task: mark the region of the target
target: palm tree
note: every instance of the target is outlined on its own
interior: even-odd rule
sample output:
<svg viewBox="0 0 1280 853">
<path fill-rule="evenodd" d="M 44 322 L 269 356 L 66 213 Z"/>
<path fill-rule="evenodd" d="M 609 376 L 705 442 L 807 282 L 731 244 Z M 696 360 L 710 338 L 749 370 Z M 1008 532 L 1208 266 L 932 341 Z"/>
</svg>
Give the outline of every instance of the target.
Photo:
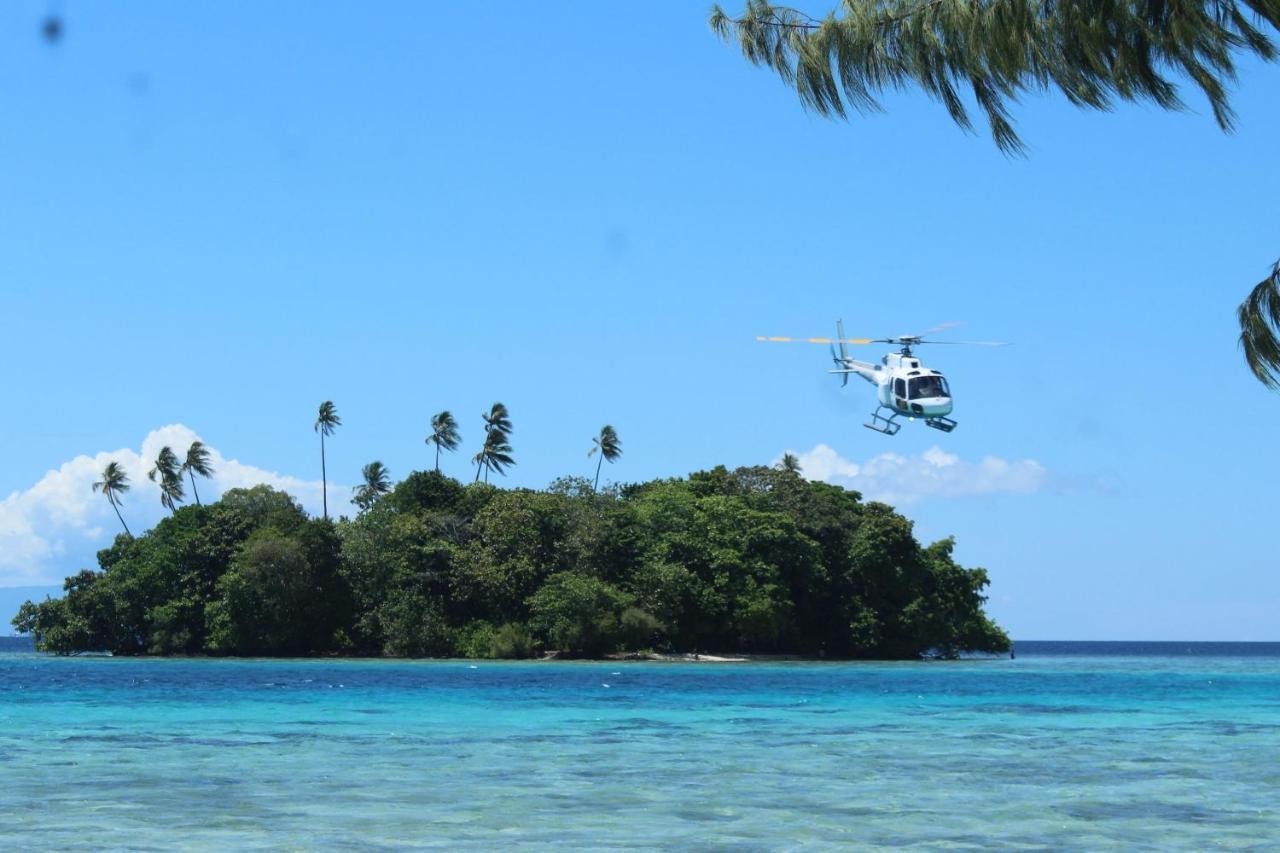
<svg viewBox="0 0 1280 853">
<path fill-rule="evenodd" d="M 1256 377 L 1266 386 L 1273 389 L 1280 389 L 1280 260 L 1273 265 L 1271 274 L 1256 285 L 1250 296 L 1238 308 L 1238 319 L 1242 330 L 1240 340 L 1247 364 Z"/>
<path fill-rule="evenodd" d="M 94 493 L 101 491 L 109 500 L 128 536 L 132 536 L 119 510 L 118 495 L 122 495 L 130 489 L 127 475 L 117 462 L 111 460 L 102 472 L 102 480 L 92 484 Z"/>
<path fill-rule="evenodd" d="M 593 447 L 587 452 L 588 459 L 598 451 L 600 455 L 597 465 L 594 488 L 598 490 L 598 481 L 603 461 L 607 460 L 612 464 L 622 453 L 620 441 L 616 432 L 611 425 L 604 425 L 598 437 L 593 438 Z"/>
<path fill-rule="evenodd" d="M 472 461 L 477 464 L 477 482 L 482 468 L 485 473 L 485 482 L 488 483 L 488 472 L 492 470 L 503 475 L 503 467 L 516 464 L 510 454 L 512 449 L 504 432 L 496 428 L 490 430 L 486 436 L 482 449 L 474 456 Z"/>
<path fill-rule="evenodd" d="M 380 497 L 391 491 L 388 469 L 379 461 L 373 461 L 362 468 L 364 483 L 353 489 L 355 495 L 351 501 L 363 511 L 367 511 Z"/>
<path fill-rule="evenodd" d="M 341 425 L 341 420 L 332 401 L 325 401 L 320 405 L 317 418 L 313 428 L 320 434 L 322 454 L 322 480 L 324 516 L 327 520 L 327 473 L 325 455 L 325 437 L 332 434 L 336 427 Z"/>
<path fill-rule="evenodd" d="M 198 505 L 202 505 L 199 498 L 194 477 L 197 473 L 206 478 L 211 477 L 214 471 L 210 463 L 210 454 L 207 448 L 201 441 L 197 440 L 190 445 L 180 471 L 189 475 L 193 489 L 193 494 Z"/>
<path fill-rule="evenodd" d="M 176 503 L 181 502 L 184 497 L 178 458 L 169 446 L 163 446 L 160 451 L 152 468 L 148 473 L 148 478 L 153 482 L 159 482 L 161 493 L 161 504 L 172 512 L 176 514 Z"/>
<path fill-rule="evenodd" d="M 508 435 L 513 431 L 512 425 L 507 408 L 500 402 L 495 402 L 491 407 L 490 412 L 482 415 L 486 425 L 486 433 L 496 429 Z"/>
<path fill-rule="evenodd" d="M 449 411 L 444 410 L 431 418 L 432 434 L 425 439 L 426 443 L 435 445 L 436 451 L 436 471 L 439 472 L 439 454 L 441 448 L 451 451 L 456 450 L 460 442 L 460 437 L 455 419 Z"/>
<path fill-rule="evenodd" d="M 776 467 L 780 471 L 792 474 L 800 477 L 802 470 L 798 457 L 790 452 L 786 452 Z"/>
<path fill-rule="evenodd" d="M 502 474 L 501 465 L 494 462 L 494 453 L 504 456 L 512 450 L 506 440 L 513 428 L 507 408 L 500 402 L 494 402 L 489 413 L 481 413 L 485 424 L 485 441 L 481 451 L 474 456 L 472 461 L 477 464 L 476 482 L 479 480 L 481 470 L 485 470 L 485 481 L 488 482 L 488 471 L 492 468 Z M 514 464 L 506 455 L 507 462 L 502 464 Z"/>
</svg>

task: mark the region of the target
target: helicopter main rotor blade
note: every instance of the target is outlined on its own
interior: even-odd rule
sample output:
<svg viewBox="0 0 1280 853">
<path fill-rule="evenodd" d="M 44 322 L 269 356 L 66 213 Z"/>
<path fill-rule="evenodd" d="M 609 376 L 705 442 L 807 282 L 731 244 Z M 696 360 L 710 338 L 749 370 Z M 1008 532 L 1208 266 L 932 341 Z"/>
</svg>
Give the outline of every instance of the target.
<svg viewBox="0 0 1280 853">
<path fill-rule="evenodd" d="M 923 338 L 934 333 L 963 325 L 963 323 L 959 321 L 948 321 L 935 326 L 913 337 Z"/>
<path fill-rule="evenodd" d="M 846 339 L 822 337 L 811 337 L 807 338 L 778 336 L 757 336 L 756 341 L 761 342 L 779 342 L 825 344 L 869 344 L 877 341 L 871 339 Z"/>
<path fill-rule="evenodd" d="M 952 345 L 963 345 L 986 346 L 997 347 L 1010 345 L 1010 342 L 978 341 L 939 341 L 923 340 L 917 342 L 917 345 L 931 345 L 935 344 Z"/>
</svg>

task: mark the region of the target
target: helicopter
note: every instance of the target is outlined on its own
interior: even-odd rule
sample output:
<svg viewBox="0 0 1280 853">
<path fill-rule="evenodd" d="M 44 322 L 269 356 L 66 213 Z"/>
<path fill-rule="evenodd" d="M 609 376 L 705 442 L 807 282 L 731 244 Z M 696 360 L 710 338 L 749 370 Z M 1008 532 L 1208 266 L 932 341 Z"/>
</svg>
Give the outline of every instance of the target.
<svg viewBox="0 0 1280 853">
<path fill-rule="evenodd" d="M 925 367 L 912 348 L 925 344 L 992 346 L 1006 346 L 1006 342 L 925 340 L 926 336 L 960 324 L 954 323 L 942 324 L 919 334 L 875 339 L 865 338 L 846 338 L 842 320 L 837 320 L 837 338 L 802 338 L 757 336 L 757 341 L 770 342 L 828 344 L 836 367 L 827 372 L 842 376 L 842 386 L 847 385 L 850 374 L 855 374 L 876 386 L 878 405 L 866 427 L 890 436 L 897 434 L 902 424 L 895 419 L 901 414 L 913 422 L 919 416 L 927 426 L 946 433 L 953 431 L 959 423 L 949 417 L 953 407 L 950 388 L 942 372 Z M 861 361 L 848 357 L 847 344 L 866 345 L 876 343 L 889 344 L 902 347 L 897 353 L 884 354 L 879 364 Z M 886 416 L 881 413 L 886 410 L 890 413 Z"/>
</svg>

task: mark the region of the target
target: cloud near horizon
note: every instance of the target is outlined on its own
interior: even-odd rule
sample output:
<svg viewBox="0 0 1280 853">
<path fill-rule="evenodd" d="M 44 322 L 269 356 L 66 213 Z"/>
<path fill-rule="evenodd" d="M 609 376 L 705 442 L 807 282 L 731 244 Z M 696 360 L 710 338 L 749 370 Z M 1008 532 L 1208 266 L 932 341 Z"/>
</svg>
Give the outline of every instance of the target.
<svg viewBox="0 0 1280 853">
<path fill-rule="evenodd" d="M 159 502 L 159 487 L 148 480 L 147 473 L 162 446 L 170 446 L 181 460 L 198 434 L 183 424 L 171 424 L 149 432 L 138 451 L 126 449 L 79 456 L 46 473 L 35 485 L 24 491 L 16 491 L 0 502 L 0 587 L 57 584 L 81 568 L 96 568 L 95 551 L 108 545 L 121 527 L 108 501 L 91 487 L 109 462 L 119 462 L 129 478 L 130 490 L 124 497 L 121 510 L 133 533 L 139 533 L 155 524 L 165 513 Z M 321 482 L 293 477 L 225 458 L 216 448 L 207 445 L 215 474 L 209 479 L 196 479 L 202 502 L 213 502 L 229 489 L 265 484 L 286 491 L 299 500 L 308 511 L 319 515 L 323 491 Z M 351 492 L 349 485 L 328 484 L 331 505 L 341 506 Z M 190 480 L 185 481 L 190 503 Z"/>
<path fill-rule="evenodd" d="M 1051 484 L 1048 472 L 1038 461 L 1027 459 L 1014 461 L 988 456 L 977 462 L 966 462 L 936 446 L 916 456 L 905 456 L 891 452 L 882 453 L 862 463 L 856 463 L 842 457 L 831 447 L 821 443 L 808 452 L 789 451 L 798 458 L 803 474 L 807 479 L 823 481 L 859 491 L 868 500 L 875 500 L 897 505 L 911 505 L 927 498 L 942 497 L 952 498 L 1003 493 L 1028 494 L 1044 490 Z"/>
</svg>

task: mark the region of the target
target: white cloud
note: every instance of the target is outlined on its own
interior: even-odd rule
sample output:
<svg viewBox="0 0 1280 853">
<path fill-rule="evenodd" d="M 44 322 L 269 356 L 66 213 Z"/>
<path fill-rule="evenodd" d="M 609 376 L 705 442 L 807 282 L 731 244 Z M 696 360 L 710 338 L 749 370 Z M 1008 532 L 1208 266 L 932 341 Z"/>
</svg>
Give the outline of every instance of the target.
<svg viewBox="0 0 1280 853">
<path fill-rule="evenodd" d="M 145 476 L 162 446 L 170 446 L 181 459 L 198 434 L 182 424 L 173 424 L 153 431 L 144 438 L 139 451 L 128 449 L 79 456 L 46 473 L 35 485 L 24 491 L 16 491 L 0 502 L 0 587 L 60 583 L 65 576 L 81 568 L 96 568 L 95 551 L 109 544 L 121 525 L 107 500 L 91 489 L 108 463 L 115 460 L 126 471 L 132 489 L 123 497 L 121 512 L 135 535 L 155 524 L 165 512 L 159 502 L 159 488 Z M 323 489 L 320 481 L 304 480 L 225 458 L 216 448 L 208 447 L 214 474 L 209 480 L 196 479 L 202 501 L 212 502 L 228 489 L 265 484 L 289 492 L 314 514 L 319 514 Z M 350 487 L 328 484 L 330 503 L 340 506 L 350 493 Z M 192 500 L 187 479 L 188 500 Z"/>
<path fill-rule="evenodd" d="M 823 443 L 806 452 L 795 453 L 805 478 L 823 481 L 859 491 L 869 500 L 877 500 L 896 505 L 912 504 L 931 497 L 957 497 L 1003 493 L 1027 494 L 1043 490 L 1049 485 L 1049 473 L 1038 461 L 1027 459 L 1014 461 L 988 456 L 977 462 L 967 462 L 935 446 L 916 456 L 905 456 L 890 452 L 880 454 L 862 463 L 855 463 L 840 456 L 838 452 Z"/>
</svg>

